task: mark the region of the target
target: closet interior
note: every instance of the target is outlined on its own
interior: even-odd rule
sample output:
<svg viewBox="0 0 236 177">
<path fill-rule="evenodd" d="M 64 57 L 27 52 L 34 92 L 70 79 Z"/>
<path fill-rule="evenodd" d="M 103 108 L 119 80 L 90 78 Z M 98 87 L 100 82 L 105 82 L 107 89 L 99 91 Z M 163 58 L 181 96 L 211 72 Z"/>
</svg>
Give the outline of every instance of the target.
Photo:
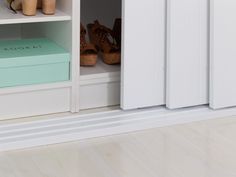
<svg viewBox="0 0 236 177">
<path fill-rule="evenodd" d="M 83 51 L 80 51 L 81 58 L 80 61 L 82 66 L 80 68 L 80 79 L 79 100 L 79 104 L 80 110 L 110 106 L 119 105 L 120 103 L 120 81 L 121 73 L 120 75 L 121 65 L 121 47 L 118 39 L 114 37 L 116 31 L 118 31 L 118 36 L 121 40 L 121 21 L 122 7 L 121 0 L 101 0 L 97 1 L 93 0 L 81 0 L 81 17 L 80 21 L 82 26 L 86 32 L 85 36 L 86 42 L 90 45 L 96 45 L 100 44 L 100 49 L 99 46 L 95 46 L 97 50 L 97 60 L 93 66 L 84 66 L 82 62 L 85 62 L 86 62 L 86 57 L 83 61 Z M 109 52 L 113 54 L 105 55 L 103 51 L 106 50 L 107 43 L 115 46 L 108 46 L 109 50 L 116 50 Z M 101 26 L 95 27 L 95 26 L 97 22 Z M 99 41 L 94 43 L 94 37 Z M 92 24 L 95 29 L 91 29 Z M 105 49 L 101 48 L 105 46 Z"/>
</svg>

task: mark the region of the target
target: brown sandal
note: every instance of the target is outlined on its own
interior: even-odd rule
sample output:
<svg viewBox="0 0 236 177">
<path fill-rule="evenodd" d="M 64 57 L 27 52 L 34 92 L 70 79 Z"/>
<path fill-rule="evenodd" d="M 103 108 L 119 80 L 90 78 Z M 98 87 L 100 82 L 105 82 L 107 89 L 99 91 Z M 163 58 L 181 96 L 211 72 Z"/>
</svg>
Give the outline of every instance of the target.
<svg viewBox="0 0 236 177">
<path fill-rule="evenodd" d="M 115 22 L 113 27 L 113 31 L 114 37 L 116 41 L 118 46 L 119 46 L 120 49 L 121 47 L 121 30 L 122 26 L 121 28 L 122 23 L 121 25 L 122 21 L 121 23 L 121 18 L 117 18 L 116 20 L 115 18 Z"/>
<path fill-rule="evenodd" d="M 86 42 L 86 37 L 85 39 L 86 31 L 82 24 L 80 26 L 80 65 L 83 66 L 92 66 L 96 65 L 98 54 L 97 50 L 93 44 L 89 43 Z"/>
<path fill-rule="evenodd" d="M 119 64 L 121 60 L 121 56 L 119 47 L 116 42 L 114 36 L 113 31 L 110 29 L 102 25 L 101 26 L 97 20 L 93 23 L 95 24 L 89 24 L 87 25 L 89 34 L 90 40 L 96 47 L 96 48 L 101 50 L 103 58 L 104 63 L 111 65 L 115 64 Z"/>
</svg>

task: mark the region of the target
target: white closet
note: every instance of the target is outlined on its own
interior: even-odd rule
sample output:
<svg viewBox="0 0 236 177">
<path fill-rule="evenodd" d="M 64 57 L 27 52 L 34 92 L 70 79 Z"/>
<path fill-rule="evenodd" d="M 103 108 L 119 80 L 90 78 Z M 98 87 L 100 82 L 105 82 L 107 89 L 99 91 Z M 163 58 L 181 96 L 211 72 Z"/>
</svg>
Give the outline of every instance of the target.
<svg viewBox="0 0 236 177">
<path fill-rule="evenodd" d="M 144 1 L 126 0 L 58 0 L 56 14 L 52 16 L 44 16 L 39 11 L 35 17 L 27 17 L 19 13 L 15 15 L 5 8 L 4 0 L 0 0 L 1 4 L 0 15 L 0 39 L 18 39 L 47 37 L 52 40 L 71 53 L 70 80 L 64 82 L 4 88 L 0 88 L 0 115 L 1 119 L 15 118 L 65 112 L 80 112 L 81 110 L 113 106 L 126 110 L 159 106 L 165 106 L 170 109 L 189 107 L 209 104 L 213 108 L 222 108 L 236 105 L 236 88 L 235 80 L 236 70 L 234 69 L 236 53 L 235 51 L 236 31 L 234 6 L 235 2 L 231 0 L 205 0 L 148 0 Z M 79 67 L 80 59 L 79 55 L 80 45 L 80 21 L 85 26 L 97 19 L 106 26 L 112 28 L 115 18 L 122 18 L 122 64 L 111 66 L 104 64 L 100 59 L 95 67 Z"/>
<path fill-rule="evenodd" d="M 212 118 L 236 115 L 236 17 L 236 0 L 84 0 L 57 0 L 57 10 L 54 16 L 45 16 L 39 11 L 35 17 L 26 17 L 20 13 L 14 14 L 4 6 L 5 0 L 0 0 L 0 40 L 13 39 L 40 38 L 48 38 L 69 52 L 71 59 L 70 68 L 70 80 L 63 82 L 0 88 L 0 118 L 2 126 L 0 124 L 0 150 L 6 150 L 72 141 L 82 139 L 128 132 L 163 126 L 202 120 Z M 105 65 L 100 58 L 95 67 L 80 67 L 80 21 L 85 26 L 97 19 L 105 26 L 112 28 L 115 18 L 122 18 L 122 32 L 121 65 Z M 40 115 L 39 117 L 20 120 L 9 124 L 2 120 Z M 41 115 L 45 116 L 42 120 Z"/>
</svg>

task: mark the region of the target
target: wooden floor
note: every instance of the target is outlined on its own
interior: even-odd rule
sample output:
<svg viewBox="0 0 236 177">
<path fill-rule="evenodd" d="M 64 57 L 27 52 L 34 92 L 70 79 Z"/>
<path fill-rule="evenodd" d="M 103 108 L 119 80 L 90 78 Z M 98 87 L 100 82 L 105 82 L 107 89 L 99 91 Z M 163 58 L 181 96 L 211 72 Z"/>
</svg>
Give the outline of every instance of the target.
<svg viewBox="0 0 236 177">
<path fill-rule="evenodd" d="M 161 128 L 129 134 L 70 143 L 12 152 L 0 153 L 0 177 L 236 177 L 236 118 L 232 117 L 194 123 L 190 124 Z"/>
</svg>

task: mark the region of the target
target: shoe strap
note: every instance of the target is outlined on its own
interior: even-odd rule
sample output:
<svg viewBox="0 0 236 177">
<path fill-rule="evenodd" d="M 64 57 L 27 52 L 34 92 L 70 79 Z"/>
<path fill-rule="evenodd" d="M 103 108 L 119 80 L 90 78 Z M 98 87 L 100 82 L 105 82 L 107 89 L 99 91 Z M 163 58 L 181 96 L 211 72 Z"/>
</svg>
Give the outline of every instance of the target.
<svg viewBox="0 0 236 177">
<path fill-rule="evenodd" d="M 113 31 L 109 28 L 105 27 L 107 26 L 100 25 L 98 21 L 95 21 L 94 24 L 93 33 L 96 34 L 97 38 L 98 37 L 99 42 L 104 43 L 105 43 L 106 39 L 107 40 L 111 43 L 111 47 L 116 49 L 117 47 L 118 49 L 117 43 L 115 39 Z M 110 39 L 111 36 L 112 41 L 108 40 Z"/>
</svg>

